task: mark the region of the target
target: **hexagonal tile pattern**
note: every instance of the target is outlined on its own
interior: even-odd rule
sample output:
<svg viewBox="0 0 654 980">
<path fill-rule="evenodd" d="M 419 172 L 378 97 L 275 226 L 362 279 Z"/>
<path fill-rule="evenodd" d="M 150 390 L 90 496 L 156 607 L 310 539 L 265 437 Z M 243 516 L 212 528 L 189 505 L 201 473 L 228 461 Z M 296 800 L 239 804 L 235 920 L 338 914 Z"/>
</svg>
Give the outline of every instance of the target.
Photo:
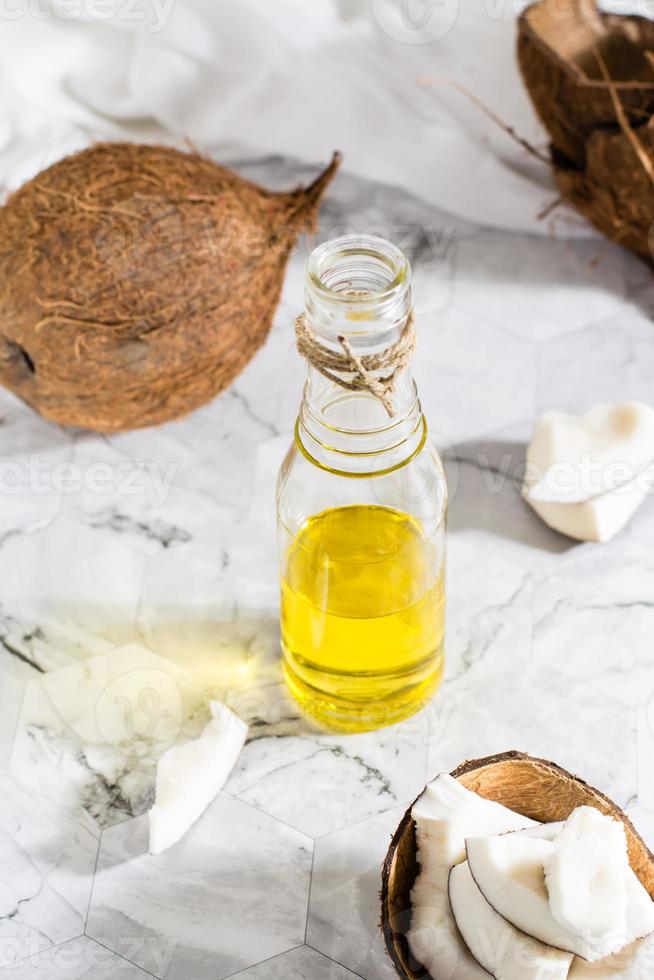
<svg viewBox="0 0 654 980">
<path fill-rule="evenodd" d="M 356 975 L 345 968 L 307 946 L 302 946 L 234 975 L 233 980 L 356 980 Z"/>
<path fill-rule="evenodd" d="M 179 844 L 159 856 L 147 855 L 147 819 L 143 817 L 116 826 L 103 834 L 86 933 L 162 980 L 218 980 L 303 943 L 313 845 L 304 835 L 222 792 Z"/>
<path fill-rule="evenodd" d="M 536 359 L 534 345 L 452 305 L 438 317 L 438 321 L 420 332 L 420 357 L 416 359 L 415 374 L 421 400 L 432 436 L 438 446 L 446 448 L 524 418 L 532 417 L 535 410 Z"/>
<path fill-rule="evenodd" d="M 380 913 L 379 896 L 381 867 L 393 833 L 404 812 L 405 807 L 396 807 L 391 810 L 326 836 L 316 841 L 306 942 L 368 980 L 392 980 L 397 976 L 385 949 L 379 925 Z"/>
<path fill-rule="evenodd" d="M 651 639 L 654 628 L 654 558 L 650 545 L 623 534 L 605 546 L 587 545 L 572 553 L 570 558 L 545 574 L 535 582 L 534 618 L 534 656 L 544 666 L 556 669 L 587 684 L 589 688 L 634 705 L 646 699 L 654 686 Z"/>
<path fill-rule="evenodd" d="M 27 684 L 9 768 L 15 776 L 43 794 L 69 806 L 82 808 L 103 827 L 144 811 L 152 802 L 156 763 L 163 752 L 179 739 L 196 736 L 209 718 L 205 704 L 190 675 L 141 646 L 129 645 L 43 675 Z"/>
<path fill-rule="evenodd" d="M 424 784 L 426 771 L 426 751 L 432 719 L 429 710 L 402 723 L 374 732 L 339 737 L 305 732 L 302 736 L 286 737 L 282 743 L 276 738 L 259 738 L 246 745 L 226 786 L 227 791 L 296 827 L 312 837 L 316 837 L 415 797 Z"/>
<path fill-rule="evenodd" d="M 13 965 L 0 970 L 0 977 L 7 980 L 148 980 L 149 974 L 86 937 L 81 937 L 45 950 Z"/>
<path fill-rule="evenodd" d="M 98 833 L 84 813 L 50 803 L 44 807 L 42 796 L 7 777 L 0 779 L 0 806 L 2 817 L 0 832 L 0 866 L 3 870 L 0 892 L 0 966 L 10 966 L 83 933 L 98 848 Z"/>
<path fill-rule="evenodd" d="M 526 662 L 476 684 L 465 677 L 444 686 L 442 697 L 451 709 L 443 714 L 443 723 L 439 736 L 432 739 L 429 756 L 429 775 L 451 770 L 462 761 L 512 749 L 516 749 L 549 759 L 578 774 L 622 805 L 635 800 L 637 793 L 636 715 L 633 709 L 593 689 L 586 683 L 572 679 L 547 666 Z"/>
</svg>

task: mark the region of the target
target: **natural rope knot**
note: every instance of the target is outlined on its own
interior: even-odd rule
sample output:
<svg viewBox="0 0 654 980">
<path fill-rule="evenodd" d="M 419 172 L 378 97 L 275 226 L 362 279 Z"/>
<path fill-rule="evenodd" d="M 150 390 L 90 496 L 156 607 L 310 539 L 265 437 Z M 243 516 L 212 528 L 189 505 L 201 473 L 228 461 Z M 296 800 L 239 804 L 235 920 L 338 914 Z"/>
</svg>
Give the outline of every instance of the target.
<svg viewBox="0 0 654 980">
<path fill-rule="evenodd" d="M 391 396 L 394 391 L 397 377 L 408 364 L 415 349 L 416 338 L 413 313 L 410 312 L 398 340 L 380 352 L 359 357 L 353 350 L 345 334 L 337 336 L 344 353 L 330 349 L 323 345 L 312 330 L 303 314 L 295 319 L 295 328 L 298 352 L 317 370 L 325 377 L 345 389 L 353 391 L 367 391 L 381 402 L 391 418 L 395 414 Z M 349 379 L 343 375 L 353 375 Z"/>
</svg>

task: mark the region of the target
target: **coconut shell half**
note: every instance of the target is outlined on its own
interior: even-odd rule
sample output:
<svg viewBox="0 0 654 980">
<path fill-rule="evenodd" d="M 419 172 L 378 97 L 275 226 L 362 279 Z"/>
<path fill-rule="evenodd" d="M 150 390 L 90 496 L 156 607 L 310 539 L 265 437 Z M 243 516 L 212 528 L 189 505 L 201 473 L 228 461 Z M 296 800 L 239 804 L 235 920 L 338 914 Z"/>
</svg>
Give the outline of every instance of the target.
<svg viewBox="0 0 654 980">
<path fill-rule="evenodd" d="M 637 125 L 648 120 L 654 111 L 654 66 L 643 45 L 633 40 L 628 34 L 615 28 L 598 14 L 593 3 L 588 0 L 540 0 L 527 8 L 519 18 L 518 41 L 518 60 L 525 83 L 535 108 L 550 136 L 556 154 L 578 167 L 583 167 L 586 159 L 586 143 L 592 133 L 600 127 L 619 128 L 610 88 L 603 76 L 599 57 L 604 65 L 627 114 Z"/>
<path fill-rule="evenodd" d="M 588 805 L 624 822 L 631 866 L 649 893 L 654 899 L 654 857 L 621 809 L 603 794 L 555 764 L 517 751 L 504 753 L 466 762 L 451 772 L 466 788 L 537 821 L 552 822 L 565 820 L 578 806 Z M 381 911 L 381 925 L 387 949 L 399 975 L 410 980 L 429 980 L 430 974 L 410 953 L 407 938 L 411 914 L 411 891 L 419 870 L 416 854 L 415 824 L 409 807 L 393 837 L 382 870 Z M 431 980 L 443 980 L 435 975 Z"/>
<path fill-rule="evenodd" d="M 520 15 L 518 34 L 518 60 L 525 84 L 534 106 L 551 139 L 551 154 L 554 176 L 562 196 L 603 233 L 654 266 L 654 253 L 651 229 L 654 224 L 654 138 L 652 131 L 654 112 L 654 28 L 651 23 L 624 17 L 608 17 L 598 14 L 594 0 L 538 0 Z"/>
</svg>

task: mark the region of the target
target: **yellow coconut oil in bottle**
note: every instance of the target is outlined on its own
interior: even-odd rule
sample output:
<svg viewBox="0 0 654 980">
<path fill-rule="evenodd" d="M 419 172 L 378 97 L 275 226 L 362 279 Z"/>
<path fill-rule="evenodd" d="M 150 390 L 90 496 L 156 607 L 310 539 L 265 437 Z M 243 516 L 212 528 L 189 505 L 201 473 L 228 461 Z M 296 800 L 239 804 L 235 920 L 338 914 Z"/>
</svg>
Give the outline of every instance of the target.
<svg viewBox="0 0 654 980">
<path fill-rule="evenodd" d="M 331 730 L 358 731 L 380 727 L 409 716 L 426 704 L 440 683 L 443 669 L 446 487 L 441 462 L 431 444 L 407 360 L 413 328 L 409 264 L 401 252 L 387 241 L 369 236 L 349 236 L 318 247 L 308 261 L 305 285 L 305 308 L 301 320 L 309 370 L 293 444 L 282 467 L 278 484 L 278 520 L 281 590 L 281 631 L 284 674 L 289 688 L 306 713 Z"/>
</svg>

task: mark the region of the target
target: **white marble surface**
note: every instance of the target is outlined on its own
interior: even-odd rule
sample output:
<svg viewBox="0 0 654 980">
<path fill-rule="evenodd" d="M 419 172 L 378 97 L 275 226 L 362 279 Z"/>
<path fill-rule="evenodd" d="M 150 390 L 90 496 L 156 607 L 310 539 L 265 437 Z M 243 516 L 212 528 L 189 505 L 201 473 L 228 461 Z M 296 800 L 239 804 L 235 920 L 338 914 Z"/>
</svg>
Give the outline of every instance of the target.
<svg viewBox="0 0 654 980">
<path fill-rule="evenodd" d="M 454 221 L 400 192 L 338 176 L 323 207 L 320 237 L 355 229 L 386 234 L 407 250 L 413 262 L 420 333 L 416 372 L 424 407 L 446 464 L 451 491 L 447 679 L 428 710 L 393 729 L 349 737 L 320 734 L 301 720 L 286 695 L 279 676 L 273 481 L 292 429 L 304 375 L 292 345 L 291 321 L 300 303 L 306 242 L 297 246 L 269 341 L 228 392 L 188 419 L 152 430 L 107 437 L 60 430 L 0 391 L 0 977 L 66 980 L 155 977 L 161 980 L 348 980 L 392 977 L 378 931 L 379 866 L 394 826 L 429 775 L 469 757 L 514 747 L 541 754 L 575 770 L 627 807 L 650 844 L 654 844 L 654 501 L 649 501 L 614 543 L 578 546 L 546 528 L 521 500 L 518 487 L 533 418 L 544 408 L 582 410 L 605 398 L 654 398 L 654 286 L 649 272 L 617 248 L 595 241 L 560 242 L 492 232 Z M 152 798 L 154 766 L 164 747 L 200 729 L 210 694 L 226 700 L 251 726 L 250 739 L 224 790 L 183 842 L 158 858 L 146 855 L 145 812 Z M 271 159 L 243 169 L 271 186 L 294 185 L 313 169 Z"/>
</svg>

